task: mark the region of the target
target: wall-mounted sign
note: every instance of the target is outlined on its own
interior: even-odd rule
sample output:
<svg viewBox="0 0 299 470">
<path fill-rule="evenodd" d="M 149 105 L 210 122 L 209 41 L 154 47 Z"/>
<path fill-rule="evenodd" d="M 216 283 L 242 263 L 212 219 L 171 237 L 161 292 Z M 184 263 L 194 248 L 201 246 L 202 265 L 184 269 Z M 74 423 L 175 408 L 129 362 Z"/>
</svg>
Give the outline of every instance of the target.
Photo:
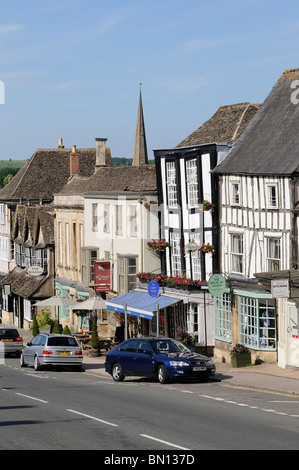
<svg viewBox="0 0 299 470">
<path fill-rule="evenodd" d="M 43 268 L 39 266 L 31 266 L 27 268 L 27 274 L 29 274 L 31 276 L 38 276 L 43 274 Z"/>
<path fill-rule="evenodd" d="M 111 290 L 111 271 L 110 262 L 95 262 L 94 265 L 94 276 L 95 292 L 107 292 Z"/>
<path fill-rule="evenodd" d="M 148 292 L 151 297 L 158 297 L 159 293 L 160 286 L 159 285 L 157 281 L 153 280 L 149 282 L 148 287 Z"/>
<path fill-rule="evenodd" d="M 222 275 L 218 274 L 213 274 L 210 278 L 208 282 L 208 289 L 211 295 L 217 297 L 222 296 L 225 291 L 226 287 L 226 280 Z"/>
<path fill-rule="evenodd" d="M 271 280 L 271 289 L 272 297 L 275 298 L 288 298 L 289 296 L 289 280 L 287 279 L 277 279 L 275 280 Z"/>
</svg>

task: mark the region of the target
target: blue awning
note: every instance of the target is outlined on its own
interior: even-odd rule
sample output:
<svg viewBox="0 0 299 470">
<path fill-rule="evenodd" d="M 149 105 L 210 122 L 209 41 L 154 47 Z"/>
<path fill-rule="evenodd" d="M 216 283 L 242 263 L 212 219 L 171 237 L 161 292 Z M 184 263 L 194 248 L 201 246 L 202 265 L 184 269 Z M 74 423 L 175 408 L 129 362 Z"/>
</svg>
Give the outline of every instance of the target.
<svg viewBox="0 0 299 470">
<path fill-rule="evenodd" d="M 128 314 L 152 320 L 153 316 L 157 309 L 157 304 L 159 305 L 159 309 L 161 309 L 174 304 L 180 301 L 181 299 L 170 297 L 163 295 L 159 295 L 155 297 L 150 296 L 147 292 L 137 291 L 132 291 L 128 293 L 115 298 L 114 299 L 106 300 L 107 309 L 116 311 L 117 312 L 125 313 L 125 305 L 127 305 L 127 314 Z"/>
</svg>

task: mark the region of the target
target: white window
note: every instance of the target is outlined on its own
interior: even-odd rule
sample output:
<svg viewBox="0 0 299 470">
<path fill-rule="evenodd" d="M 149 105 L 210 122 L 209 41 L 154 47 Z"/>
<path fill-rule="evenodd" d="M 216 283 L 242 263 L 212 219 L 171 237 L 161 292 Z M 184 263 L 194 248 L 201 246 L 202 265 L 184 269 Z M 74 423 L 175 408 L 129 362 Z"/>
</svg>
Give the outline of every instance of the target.
<svg viewBox="0 0 299 470">
<path fill-rule="evenodd" d="M 92 203 L 92 231 L 97 231 L 98 229 L 98 204 L 94 203 L 93 205 Z"/>
<path fill-rule="evenodd" d="M 239 273 L 243 273 L 244 268 L 243 263 L 243 235 L 235 234 L 231 234 L 231 250 L 230 254 L 231 266 L 231 272 Z"/>
<path fill-rule="evenodd" d="M 280 238 L 266 238 L 266 259 L 267 271 L 273 271 L 281 269 L 281 242 Z"/>
<path fill-rule="evenodd" d="M 277 208 L 277 202 L 278 204 L 277 197 L 277 185 L 275 184 L 271 184 L 267 185 L 267 207 L 270 208 Z"/>
<path fill-rule="evenodd" d="M 86 284 L 91 284 L 94 280 L 94 262 L 97 260 L 98 256 L 98 252 L 96 248 L 92 249 L 84 248 L 81 249 L 82 267 L 81 271 L 82 273 L 82 282 Z"/>
<path fill-rule="evenodd" d="M 129 208 L 129 231 L 130 237 L 132 237 L 136 238 L 137 236 L 138 229 L 137 220 L 137 206 L 135 205 L 130 205 Z"/>
<path fill-rule="evenodd" d="M 108 204 L 104 204 L 104 222 L 103 231 L 106 233 L 110 233 L 110 205 Z"/>
<path fill-rule="evenodd" d="M 171 252 L 171 271 L 172 275 L 177 276 L 181 276 L 182 272 L 181 265 L 181 245 L 180 234 L 175 232 L 171 232 L 170 234 Z"/>
<path fill-rule="evenodd" d="M 65 249 L 66 255 L 66 266 L 70 267 L 70 244 L 69 229 L 69 225 L 67 222 L 65 225 L 66 236 L 65 237 L 65 245 L 66 251 Z"/>
<path fill-rule="evenodd" d="M 201 278 L 201 270 L 200 255 L 198 250 L 191 252 L 192 273 L 192 278 L 195 280 L 200 280 Z M 188 241 L 192 242 L 195 242 L 198 246 L 200 243 L 200 235 L 198 234 L 193 234 L 191 239 Z"/>
<path fill-rule="evenodd" d="M 235 182 L 231 184 L 231 200 L 233 205 L 240 205 L 240 183 L 236 182 Z"/>
<path fill-rule="evenodd" d="M 0 204 L 0 224 L 3 225 L 5 224 L 5 206 L 4 204 Z"/>
<path fill-rule="evenodd" d="M 118 257 L 118 283 L 119 293 L 124 293 L 128 292 L 132 290 L 136 287 L 137 275 L 137 257 L 127 257 Z"/>
<path fill-rule="evenodd" d="M 186 163 L 186 169 L 187 189 L 188 201 L 189 207 L 194 207 L 198 206 L 198 180 L 197 167 L 197 163 L 196 159 L 192 159 L 194 160 L 187 160 Z"/>
<path fill-rule="evenodd" d="M 177 188 L 176 173 L 176 169 L 175 162 L 167 162 L 166 164 L 167 182 L 166 180 L 167 186 L 168 202 L 168 206 L 171 208 L 176 208 L 177 206 Z"/>
<path fill-rule="evenodd" d="M 62 265 L 63 263 L 63 244 L 62 227 L 62 223 L 60 222 L 58 223 L 58 227 L 59 245 L 59 254 L 58 258 L 59 260 L 59 264 Z"/>
<path fill-rule="evenodd" d="M 123 233 L 123 210 L 122 212 L 123 206 L 121 205 L 117 205 L 115 206 L 116 210 L 116 234 L 118 235 L 122 235 Z"/>
</svg>

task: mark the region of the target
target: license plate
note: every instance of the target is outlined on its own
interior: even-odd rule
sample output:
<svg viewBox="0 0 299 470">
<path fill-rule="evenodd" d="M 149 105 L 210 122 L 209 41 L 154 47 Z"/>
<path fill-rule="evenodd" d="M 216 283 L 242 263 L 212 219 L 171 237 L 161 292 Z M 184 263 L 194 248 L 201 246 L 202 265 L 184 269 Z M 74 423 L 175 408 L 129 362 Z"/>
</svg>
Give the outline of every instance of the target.
<svg viewBox="0 0 299 470">
<path fill-rule="evenodd" d="M 59 355 L 69 355 L 72 353 L 69 351 L 56 351 L 56 354 Z"/>
<path fill-rule="evenodd" d="M 14 340 L 12 339 L 1 339 L 1 341 L 6 342 L 11 342 Z"/>
<path fill-rule="evenodd" d="M 200 366 L 202 367 L 193 367 L 193 371 L 205 371 L 208 369 L 204 366 Z"/>
</svg>

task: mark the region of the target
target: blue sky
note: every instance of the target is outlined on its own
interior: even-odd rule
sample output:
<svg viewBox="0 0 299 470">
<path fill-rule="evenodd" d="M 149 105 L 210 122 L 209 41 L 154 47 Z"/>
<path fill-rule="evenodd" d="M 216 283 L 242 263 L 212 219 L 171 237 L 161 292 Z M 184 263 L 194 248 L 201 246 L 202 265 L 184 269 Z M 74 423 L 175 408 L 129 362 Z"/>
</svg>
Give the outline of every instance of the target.
<svg viewBox="0 0 299 470">
<path fill-rule="evenodd" d="M 150 159 L 153 149 L 172 148 L 212 116 L 219 106 L 241 102 L 262 103 L 285 69 L 299 67 L 299 0 L 112 0 L 108 1 L 98 0 L 15 0 L 2 2 L 0 20 L 0 80 L 5 84 L 5 104 L 0 104 L 0 159 L 28 159 L 37 148 L 52 148 L 57 146 L 58 138 L 62 137 L 66 147 L 95 147 L 95 137 L 105 137 L 114 157 L 133 157 L 139 90 L 141 82 L 148 151 Z"/>
</svg>

